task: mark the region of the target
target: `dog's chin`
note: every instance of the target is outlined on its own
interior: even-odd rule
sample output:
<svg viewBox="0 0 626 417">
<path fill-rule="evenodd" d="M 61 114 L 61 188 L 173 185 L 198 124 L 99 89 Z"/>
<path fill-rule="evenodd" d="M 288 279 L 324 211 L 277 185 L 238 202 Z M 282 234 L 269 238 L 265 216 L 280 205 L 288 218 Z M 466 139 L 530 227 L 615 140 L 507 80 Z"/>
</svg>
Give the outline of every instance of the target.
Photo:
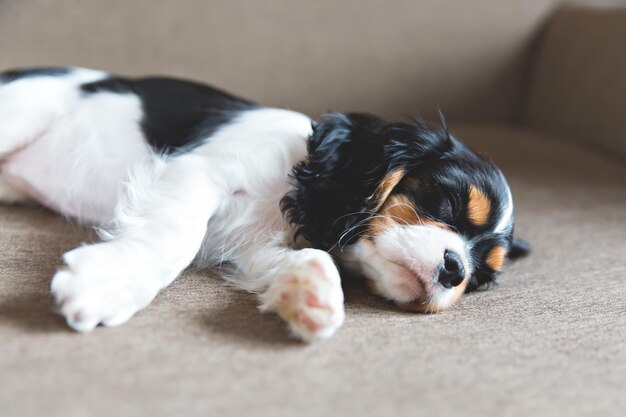
<svg viewBox="0 0 626 417">
<path fill-rule="evenodd" d="M 462 284 L 451 289 L 446 289 L 444 288 L 436 290 L 434 293 L 427 296 L 418 298 L 410 302 L 402 302 L 396 301 L 396 303 L 401 309 L 414 312 L 423 313 L 437 313 L 445 310 L 456 304 L 460 299 L 463 294 L 468 281 L 467 278 Z"/>
<path fill-rule="evenodd" d="M 423 313 L 433 313 L 442 311 L 457 303 L 463 294 L 468 282 L 468 276 L 458 287 L 446 288 L 437 282 L 438 262 L 416 262 L 409 266 L 403 260 L 395 257 L 393 252 L 384 253 L 370 240 L 364 240 L 347 249 L 343 256 L 344 266 L 355 269 L 367 278 L 368 286 L 373 293 L 394 302 L 403 309 Z"/>
<path fill-rule="evenodd" d="M 363 261 L 363 272 L 368 280 L 368 285 L 371 291 L 376 294 L 393 301 L 401 308 L 405 310 L 422 313 L 434 313 L 442 311 L 457 303 L 463 294 L 468 282 L 467 277 L 460 285 L 448 289 L 439 284 L 434 277 L 434 271 L 415 267 L 409 268 L 401 263 L 384 258 L 378 252 L 374 263 L 371 258 Z"/>
</svg>

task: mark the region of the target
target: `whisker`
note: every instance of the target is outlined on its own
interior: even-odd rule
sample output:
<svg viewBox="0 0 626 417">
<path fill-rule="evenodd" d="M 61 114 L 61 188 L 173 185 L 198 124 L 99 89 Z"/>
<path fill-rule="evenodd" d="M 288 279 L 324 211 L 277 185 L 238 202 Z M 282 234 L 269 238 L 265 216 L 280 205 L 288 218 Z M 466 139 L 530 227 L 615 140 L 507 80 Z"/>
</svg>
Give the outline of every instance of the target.
<svg viewBox="0 0 626 417">
<path fill-rule="evenodd" d="M 337 241 L 329 250 L 333 250 L 336 247 L 343 249 L 341 245 L 341 241 L 351 232 L 355 229 L 362 226 L 365 223 L 377 218 L 381 218 L 392 221 L 394 220 L 390 217 L 385 215 L 376 214 L 360 221 L 355 225 L 351 227 L 341 235 Z M 358 234 L 355 236 L 359 236 L 362 234 Z"/>
</svg>

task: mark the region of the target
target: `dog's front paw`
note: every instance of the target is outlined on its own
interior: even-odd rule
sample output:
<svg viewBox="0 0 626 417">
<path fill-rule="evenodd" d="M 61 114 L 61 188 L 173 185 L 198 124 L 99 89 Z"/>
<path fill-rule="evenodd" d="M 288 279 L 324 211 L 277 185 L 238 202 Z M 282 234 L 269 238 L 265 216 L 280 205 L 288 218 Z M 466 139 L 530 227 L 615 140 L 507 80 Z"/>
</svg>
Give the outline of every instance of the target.
<svg viewBox="0 0 626 417">
<path fill-rule="evenodd" d="M 273 311 L 280 315 L 288 324 L 294 335 L 308 342 L 329 337 L 342 325 L 345 316 L 343 303 L 344 299 L 338 271 L 330 259 L 312 259 L 292 270 L 275 281 L 262 297 L 263 303 L 262 310 Z"/>
<path fill-rule="evenodd" d="M 158 288 L 148 285 L 144 278 L 148 271 L 137 271 L 117 256 L 115 249 L 103 244 L 98 244 L 79 248 L 68 253 L 64 257 L 67 267 L 54 275 L 51 285 L 51 290 L 60 312 L 65 318 L 70 327 L 81 332 L 87 332 L 99 325 L 112 326 L 124 323 L 138 311 L 145 307 L 156 295 Z"/>
</svg>

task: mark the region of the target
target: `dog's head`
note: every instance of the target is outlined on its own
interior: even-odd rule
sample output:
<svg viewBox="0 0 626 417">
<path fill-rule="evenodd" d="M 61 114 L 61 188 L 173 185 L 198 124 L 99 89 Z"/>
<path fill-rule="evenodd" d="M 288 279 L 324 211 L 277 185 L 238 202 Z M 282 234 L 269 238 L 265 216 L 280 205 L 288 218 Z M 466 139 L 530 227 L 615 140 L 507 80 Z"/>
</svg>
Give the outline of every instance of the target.
<svg viewBox="0 0 626 417">
<path fill-rule="evenodd" d="M 412 123 L 388 123 L 371 115 L 328 113 L 315 123 L 308 145 L 309 157 L 294 168 L 295 189 L 282 200 L 282 208 L 297 228 L 297 232 L 316 247 L 335 252 L 345 265 L 359 271 L 368 278 L 373 291 L 407 308 L 425 312 L 440 311 L 454 304 L 463 293 L 494 281 L 508 257 L 517 257 L 528 253 L 527 245 L 513 237 L 514 219 L 511 192 L 503 175 L 491 161 L 479 155 L 450 135 L 445 126 L 435 127 L 419 121 Z"/>
</svg>

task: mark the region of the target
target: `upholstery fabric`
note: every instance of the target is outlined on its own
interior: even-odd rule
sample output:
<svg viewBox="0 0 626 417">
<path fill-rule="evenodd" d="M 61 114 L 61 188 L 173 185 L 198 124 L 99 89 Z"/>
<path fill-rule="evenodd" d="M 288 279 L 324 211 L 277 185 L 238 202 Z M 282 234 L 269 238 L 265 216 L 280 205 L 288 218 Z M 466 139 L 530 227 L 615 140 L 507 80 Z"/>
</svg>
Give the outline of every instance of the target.
<svg viewBox="0 0 626 417">
<path fill-rule="evenodd" d="M 532 78 L 527 117 L 527 125 L 596 147 L 600 147 L 626 161 L 626 56 L 624 49 L 626 34 L 626 4 L 622 1 L 620 7 L 575 7 L 566 9 L 557 14 L 549 25 L 540 49 Z"/>
<path fill-rule="evenodd" d="M 444 110 L 450 120 L 493 122 L 507 122 L 514 118 L 529 51 L 536 33 L 559 0 L 475 0 L 471 1 L 409 0 L 309 1 L 259 0 L 131 0 L 0 0 L 0 68 L 40 65 L 79 65 L 129 75 L 165 74 L 202 80 L 264 104 L 297 109 L 315 116 L 325 111 L 366 111 L 394 117 L 420 113 L 426 116 L 436 115 L 438 107 Z"/>
<path fill-rule="evenodd" d="M 533 244 L 533 255 L 507 268 L 496 288 L 470 294 L 451 310 L 431 316 L 403 312 L 367 292 L 362 281 L 345 283 L 347 316 L 344 327 L 330 340 L 307 346 L 290 339 L 278 317 L 258 313 L 254 296 L 228 288 L 210 271 L 189 271 L 164 292 L 144 311 L 119 328 L 99 328 L 87 335 L 72 333 L 52 311 L 48 283 L 62 252 L 94 236 L 42 209 L 3 207 L 0 211 L 0 416 L 223 416 L 370 416 L 463 415 L 502 416 L 619 416 L 626 408 L 624 389 L 626 382 L 626 257 L 626 167 L 559 139 L 530 131 L 491 126 L 459 126 L 452 131 L 496 160 L 509 178 L 517 204 L 518 234 Z"/>
</svg>

